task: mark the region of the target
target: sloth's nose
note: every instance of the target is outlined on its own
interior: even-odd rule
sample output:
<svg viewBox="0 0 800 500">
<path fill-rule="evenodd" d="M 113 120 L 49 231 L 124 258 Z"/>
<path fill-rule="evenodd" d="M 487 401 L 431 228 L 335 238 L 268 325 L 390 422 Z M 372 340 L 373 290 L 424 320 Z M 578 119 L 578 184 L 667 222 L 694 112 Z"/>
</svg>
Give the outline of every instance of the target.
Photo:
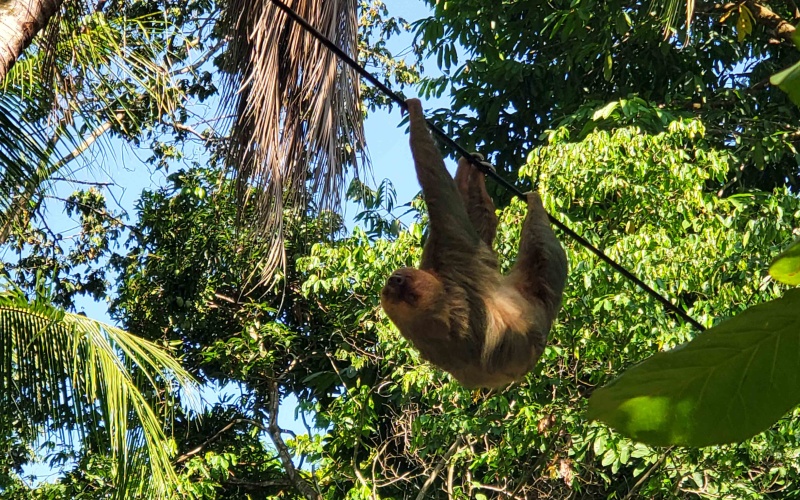
<svg viewBox="0 0 800 500">
<path fill-rule="evenodd" d="M 405 278 L 403 276 L 399 275 L 393 275 L 388 278 L 387 284 L 391 286 L 396 287 L 402 286 L 405 282 Z"/>
</svg>

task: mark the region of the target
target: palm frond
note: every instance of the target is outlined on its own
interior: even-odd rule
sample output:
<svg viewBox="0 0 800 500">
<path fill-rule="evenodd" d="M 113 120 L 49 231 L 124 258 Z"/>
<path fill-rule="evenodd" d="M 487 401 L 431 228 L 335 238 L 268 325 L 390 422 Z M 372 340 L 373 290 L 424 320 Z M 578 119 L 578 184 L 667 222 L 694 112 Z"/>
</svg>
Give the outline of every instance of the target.
<svg viewBox="0 0 800 500">
<path fill-rule="evenodd" d="M 27 185 L 35 182 L 39 166 L 48 159 L 48 139 L 41 130 L 19 118 L 24 110 L 23 99 L 0 93 L 0 153 L 0 243 L 4 242 L 10 229 L 11 219 L 14 212 L 12 208 L 18 205 Z"/>
<path fill-rule="evenodd" d="M 271 251 L 262 269 L 265 279 L 284 262 L 282 232 L 284 205 L 305 208 L 309 191 L 319 209 L 338 209 L 347 168 L 353 168 L 356 174 L 365 161 L 365 142 L 362 125 L 363 117 L 360 102 L 358 76 L 278 9 L 268 0 L 232 0 L 227 7 L 230 43 L 227 61 L 231 76 L 226 83 L 226 104 L 235 114 L 231 135 L 230 164 L 235 167 L 241 200 L 245 200 L 249 190 L 254 189 L 258 234 L 271 242 Z M 292 0 L 284 2 L 345 51 L 355 55 L 357 49 L 357 3 L 353 0 Z M 252 221 L 242 221 L 246 225 L 252 225 Z"/>
<path fill-rule="evenodd" d="M 102 417 L 102 436 L 114 459 L 116 489 L 118 498 L 130 498 L 135 493 L 150 498 L 170 498 L 175 492 L 176 476 L 170 460 L 175 450 L 164 431 L 163 415 L 159 416 L 152 402 L 163 402 L 164 395 L 180 387 L 191 398 L 196 392 L 194 381 L 178 362 L 154 344 L 115 327 L 79 315 L 66 312 L 41 301 L 29 302 L 20 291 L 0 291 L 0 404 L 9 411 L 44 428 L 63 433 L 64 429 L 75 428 L 80 432 L 87 430 L 86 422 L 98 408 Z M 90 439 L 84 431 L 80 439 Z M 100 427 L 93 421 L 94 430 Z"/>
<path fill-rule="evenodd" d="M 164 61 L 170 59 L 166 40 L 178 29 L 158 14 L 148 14 L 137 17 L 121 15 L 109 18 L 101 11 L 85 15 L 58 16 L 44 35 L 34 40 L 33 46 L 12 68 L 4 82 L 0 97 L 0 109 L 7 111 L 0 122 L 0 176 L 0 243 L 4 242 L 13 224 L 25 224 L 49 184 L 49 179 L 57 173 L 68 177 L 68 165 L 111 129 L 125 136 L 135 136 L 140 132 L 142 124 L 174 115 L 185 95 Z M 77 9 L 83 4 L 73 1 L 65 4 Z M 17 102 L 16 106 L 2 106 L 6 102 Z M 71 36 L 59 37 L 57 33 L 67 33 Z M 58 21 L 65 26 L 57 30 Z"/>
</svg>

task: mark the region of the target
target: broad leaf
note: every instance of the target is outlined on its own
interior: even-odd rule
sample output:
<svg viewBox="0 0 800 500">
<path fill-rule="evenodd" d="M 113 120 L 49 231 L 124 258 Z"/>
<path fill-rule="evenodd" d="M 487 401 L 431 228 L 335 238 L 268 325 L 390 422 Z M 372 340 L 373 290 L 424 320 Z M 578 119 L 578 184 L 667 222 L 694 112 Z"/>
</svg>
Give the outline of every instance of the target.
<svg viewBox="0 0 800 500">
<path fill-rule="evenodd" d="M 782 298 L 752 307 L 735 317 L 699 335 L 689 343 L 667 352 L 661 352 L 628 370 L 616 380 L 594 393 L 589 402 L 588 417 L 603 421 L 623 434 L 651 445 L 672 445 L 703 446 L 741 441 L 766 429 L 800 401 L 800 290 L 792 290 Z"/>
<path fill-rule="evenodd" d="M 797 240 L 785 250 L 775 258 L 769 268 L 769 273 L 773 278 L 782 283 L 795 286 L 800 284 L 800 240 Z"/>
<path fill-rule="evenodd" d="M 800 106 L 800 61 L 792 66 L 774 75 L 770 79 L 770 83 L 777 86 L 782 90 L 787 93 L 789 97 L 795 104 Z"/>
<path fill-rule="evenodd" d="M 739 17 L 737 21 L 737 38 L 740 43 L 744 41 L 747 36 L 753 32 L 754 19 L 750 10 L 743 4 L 739 8 Z"/>
</svg>

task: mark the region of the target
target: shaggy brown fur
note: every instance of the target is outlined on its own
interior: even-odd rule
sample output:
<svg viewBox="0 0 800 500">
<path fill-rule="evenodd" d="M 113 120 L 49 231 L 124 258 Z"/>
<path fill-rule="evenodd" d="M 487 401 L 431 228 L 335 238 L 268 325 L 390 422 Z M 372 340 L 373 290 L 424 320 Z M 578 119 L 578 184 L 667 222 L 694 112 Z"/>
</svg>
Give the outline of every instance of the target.
<svg viewBox="0 0 800 500">
<path fill-rule="evenodd" d="M 496 257 L 491 247 L 497 225 L 494 205 L 486 190 L 484 176 L 464 158 L 460 159 L 454 180 L 447 171 L 442 158 L 427 128 L 419 100 L 412 99 L 407 102 L 410 121 L 410 144 L 417 174 L 429 210 L 430 234 L 424 247 L 420 269 L 401 268 L 390 276 L 381 294 L 381 303 L 387 315 L 427 360 L 450 373 L 463 385 L 469 387 L 498 387 L 522 378 L 535 364 L 542 353 L 553 321 L 559 311 L 567 273 L 566 255 L 550 227 L 548 218 L 538 194 L 528 193 L 528 213 L 523 225 L 519 257 L 507 277 L 500 274 Z"/>
</svg>

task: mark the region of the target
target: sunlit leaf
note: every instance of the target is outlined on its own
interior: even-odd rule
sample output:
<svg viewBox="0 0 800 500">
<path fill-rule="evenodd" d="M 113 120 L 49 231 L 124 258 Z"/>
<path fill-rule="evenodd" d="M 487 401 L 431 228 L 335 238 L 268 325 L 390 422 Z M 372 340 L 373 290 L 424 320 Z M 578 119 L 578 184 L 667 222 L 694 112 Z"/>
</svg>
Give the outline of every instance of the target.
<svg viewBox="0 0 800 500">
<path fill-rule="evenodd" d="M 593 120 L 607 119 L 616 108 L 619 107 L 620 103 L 619 101 L 610 102 L 601 108 L 595 111 L 592 117 Z"/>
<path fill-rule="evenodd" d="M 796 286 L 800 284 L 800 240 L 797 240 L 785 250 L 775 258 L 769 268 L 769 274 L 775 279 L 785 284 Z"/>
<path fill-rule="evenodd" d="M 770 79 L 770 83 L 777 86 L 782 90 L 787 93 L 789 97 L 796 105 L 800 106 L 800 61 L 792 66 L 774 75 Z"/>
<path fill-rule="evenodd" d="M 800 290 L 793 290 L 782 298 L 752 307 L 735 317 L 699 335 L 689 343 L 667 352 L 660 352 L 623 373 L 620 377 L 594 393 L 589 402 L 588 417 L 602 421 L 631 438 L 653 445 L 703 446 L 742 441 L 768 428 L 790 409 L 800 403 Z"/>
<path fill-rule="evenodd" d="M 44 429 L 46 434 L 62 432 L 64 427 L 91 417 L 97 409 L 102 417 L 102 432 L 89 434 L 80 426 L 76 428 L 82 442 L 89 443 L 100 435 L 110 448 L 115 465 L 113 473 L 118 485 L 115 497 L 127 497 L 128 488 L 145 491 L 149 498 L 168 498 L 173 494 L 176 478 L 171 461 L 172 450 L 164 430 L 164 423 L 145 394 L 148 389 L 160 394 L 178 387 L 188 392 L 190 406 L 197 407 L 193 379 L 179 363 L 156 345 L 113 326 L 56 308 L 43 301 L 30 303 L 19 290 L 0 291 L 0 349 L 3 361 L 0 365 L 0 403 L 5 408 L 15 408 L 8 415 L 48 424 Z M 27 401 L 25 406 L 16 405 L 16 401 Z"/>
<path fill-rule="evenodd" d="M 743 42 L 747 35 L 752 33 L 754 21 L 751 11 L 742 3 L 739 7 L 739 17 L 737 21 L 737 37 L 739 42 Z"/>
</svg>

